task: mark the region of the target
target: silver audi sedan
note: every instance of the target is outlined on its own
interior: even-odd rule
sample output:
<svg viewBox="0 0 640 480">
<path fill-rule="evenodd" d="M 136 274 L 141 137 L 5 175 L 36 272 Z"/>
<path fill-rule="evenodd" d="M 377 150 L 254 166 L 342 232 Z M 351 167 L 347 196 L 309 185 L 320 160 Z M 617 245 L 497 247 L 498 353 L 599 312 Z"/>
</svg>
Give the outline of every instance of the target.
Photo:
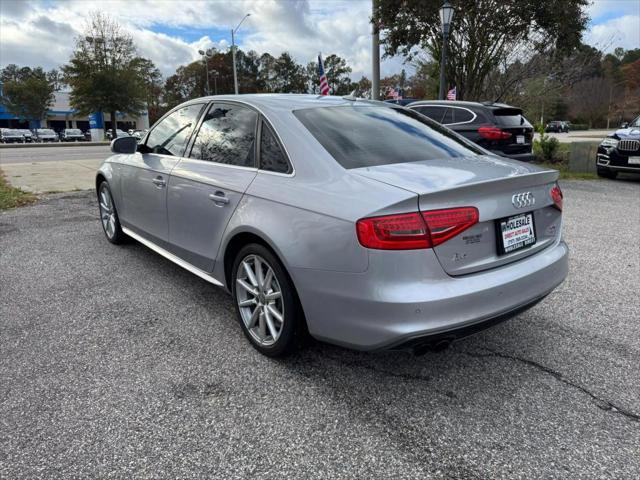
<svg viewBox="0 0 640 480">
<path fill-rule="evenodd" d="M 417 353 L 442 346 L 519 313 L 548 295 L 568 274 L 568 249 L 561 237 L 563 199 L 555 171 L 496 156 L 416 112 L 399 106 L 344 97 L 276 94 L 208 97 L 186 102 L 164 115 L 138 143 L 132 136 L 115 139 L 110 146 L 114 154 L 97 171 L 96 184 L 103 229 L 109 242 L 119 244 L 130 237 L 214 285 L 226 288 L 232 296 L 242 330 L 253 346 L 265 355 L 278 356 L 291 352 L 305 335 L 360 350 L 409 349 Z"/>
</svg>

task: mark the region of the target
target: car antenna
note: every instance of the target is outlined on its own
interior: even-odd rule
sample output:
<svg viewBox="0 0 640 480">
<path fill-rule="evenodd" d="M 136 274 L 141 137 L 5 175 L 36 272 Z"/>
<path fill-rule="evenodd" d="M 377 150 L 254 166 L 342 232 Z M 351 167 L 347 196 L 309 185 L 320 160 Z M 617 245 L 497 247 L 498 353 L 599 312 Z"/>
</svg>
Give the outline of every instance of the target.
<svg viewBox="0 0 640 480">
<path fill-rule="evenodd" d="M 358 91 L 358 89 L 354 89 L 349 95 L 341 97 L 343 98 L 343 99 L 351 101 L 356 101 L 357 99 L 356 95 Z"/>
</svg>

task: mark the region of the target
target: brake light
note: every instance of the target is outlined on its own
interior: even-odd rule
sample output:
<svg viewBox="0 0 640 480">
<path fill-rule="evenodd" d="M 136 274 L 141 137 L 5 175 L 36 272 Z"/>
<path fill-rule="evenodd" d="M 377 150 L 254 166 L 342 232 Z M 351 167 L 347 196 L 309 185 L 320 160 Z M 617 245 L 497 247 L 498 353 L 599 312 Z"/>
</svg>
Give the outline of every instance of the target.
<svg viewBox="0 0 640 480">
<path fill-rule="evenodd" d="M 429 211 L 422 213 L 430 233 L 432 247 L 439 245 L 454 237 L 463 231 L 478 223 L 479 215 L 477 208 L 473 207 L 463 207 L 459 208 L 447 209 Z"/>
<path fill-rule="evenodd" d="M 429 247 L 429 241 L 426 224 L 418 212 L 414 213 L 402 214 L 367 218 L 359 220 L 356 225 L 357 233 L 359 241 L 363 246 L 368 248 L 389 250 L 408 249 L 420 249 Z"/>
<path fill-rule="evenodd" d="M 561 190 L 558 184 L 554 185 L 550 191 L 550 195 L 554 203 L 555 208 L 556 208 L 561 211 L 562 211 L 563 207 L 563 195 Z"/>
<path fill-rule="evenodd" d="M 357 220 L 356 229 L 359 242 L 365 247 L 374 249 L 393 250 L 421 249 L 434 247 L 441 244 L 477 223 L 479 218 L 478 210 L 474 207 L 462 207 L 456 208 L 411 213 L 368 218 Z"/>
<path fill-rule="evenodd" d="M 510 138 L 512 136 L 511 133 L 504 131 L 497 127 L 478 127 L 478 133 L 484 138 L 490 140 L 502 140 Z"/>
</svg>

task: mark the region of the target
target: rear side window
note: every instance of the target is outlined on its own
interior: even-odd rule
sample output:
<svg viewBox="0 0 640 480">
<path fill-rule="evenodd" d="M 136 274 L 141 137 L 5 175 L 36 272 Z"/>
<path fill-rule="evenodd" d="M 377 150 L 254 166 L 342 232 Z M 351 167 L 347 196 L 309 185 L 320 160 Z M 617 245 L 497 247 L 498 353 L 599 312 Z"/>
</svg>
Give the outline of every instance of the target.
<svg viewBox="0 0 640 480">
<path fill-rule="evenodd" d="M 191 135 L 203 106 L 203 104 L 194 104 L 182 108 L 173 112 L 156 124 L 149 134 L 145 145 L 154 153 L 173 156 L 182 156 L 187 142 Z M 118 135 L 125 132 L 117 130 Z"/>
<path fill-rule="evenodd" d="M 408 109 L 393 107 L 384 107 L 368 105 L 325 107 L 298 110 L 293 113 L 339 164 L 348 169 L 381 165 L 477 155 L 483 152 L 447 129 Z"/>
<path fill-rule="evenodd" d="M 255 167 L 255 142 L 257 119 L 257 113 L 248 108 L 230 104 L 214 103 L 210 107 L 205 116 L 195 139 L 191 152 L 190 157 L 196 159 L 237 166 Z"/>
<path fill-rule="evenodd" d="M 415 107 L 415 110 L 424 115 L 439 123 L 442 123 L 442 119 L 445 112 L 446 108 L 442 107 L 432 106 L 421 106 L 419 107 Z"/>
<path fill-rule="evenodd" d="M 522 114 L 522 111 L 519 109 L 512 108 L 510 109 L 497 109 L 492 112 L 494 116 L 498 125 L 508 127 L 514 127 L 527 125 L 528 127 L 530 124 Z"/>
<path fill-rule="evenodd" d="M 291 169 L 287 160 L 279 144 L 276 139 L 274 134 L 268 125 L 264 122 L 262 122 L 261 130 L 260 153 L 260 169 L 280 173 L 291 173 Z"/>
<path fill-rule="evenodd" d="M 453 108 L 454 114 L 454 122 L 456 123 L 460 123 L 469 122 L 473 120 L 474 116 L 472 112 L 466 109 L 460 108 Z"/>
<path fill-rule="evenodd" d="M 445 113 L 441 122 L 442 124 L 447 125 L 451 124 L 455 122 L 454 117 L 454 109 L 452 108 L 448 108 Z"/>
</svg>

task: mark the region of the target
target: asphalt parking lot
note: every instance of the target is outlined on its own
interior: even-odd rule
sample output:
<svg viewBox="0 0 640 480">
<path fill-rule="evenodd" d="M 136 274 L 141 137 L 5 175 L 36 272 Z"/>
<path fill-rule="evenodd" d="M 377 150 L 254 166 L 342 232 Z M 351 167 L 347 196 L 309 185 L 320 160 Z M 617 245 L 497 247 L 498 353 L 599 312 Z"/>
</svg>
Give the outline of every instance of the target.
<svg viewBox="0 0 640 480">
<path fill-rule="evenodd" d="M 229 296 L 136 243 L 113 247 L 103 237 L 92 192 L 50 195 L 34 206 L 0 213 L 0 478 L 53 477 L 280 478 L 637 478 L 640 471 L 640 308 L 637 291 L 640 280 L 640 180 L 563 182 L 565 197 L 565 237 L 571 248 L 570 275 L 566 282 L 540 304 L 511 321 L 457 343 L 446 351 L 417 357 L 403 353 L 359 353 L 316 342 L 287 360 L 273 361 L 256 353 L 242 337 Z"/>
</svg>

